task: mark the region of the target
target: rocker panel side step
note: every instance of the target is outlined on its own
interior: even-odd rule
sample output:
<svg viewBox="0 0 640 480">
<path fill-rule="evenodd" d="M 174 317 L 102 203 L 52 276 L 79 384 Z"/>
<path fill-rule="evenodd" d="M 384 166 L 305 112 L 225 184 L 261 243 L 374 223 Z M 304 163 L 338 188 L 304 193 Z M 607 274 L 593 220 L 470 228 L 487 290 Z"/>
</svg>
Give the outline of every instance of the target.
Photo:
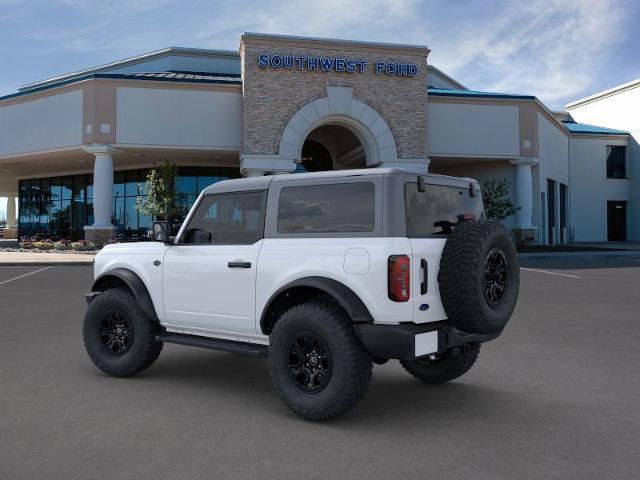
<svg viewBox="0 0 640 480">
<path fill-rule="evenodd" d="M 260 357 L 267 357 L 268 346 L 264 345 L 221 339 L 167 332 L 156 336 L 156 341 L 159 341 L 203 348 L 240 354 L 249 356 Z"/>
</svg>

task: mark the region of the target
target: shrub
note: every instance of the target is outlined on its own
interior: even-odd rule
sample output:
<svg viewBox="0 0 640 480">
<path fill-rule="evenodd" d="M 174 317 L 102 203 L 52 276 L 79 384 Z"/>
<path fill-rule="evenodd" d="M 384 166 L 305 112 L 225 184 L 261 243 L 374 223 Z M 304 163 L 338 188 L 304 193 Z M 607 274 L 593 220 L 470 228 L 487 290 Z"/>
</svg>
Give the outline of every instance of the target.
<svg viewBox="0 0 640 480">
<path fill-rule="evenodd" d="M 48 239 L 44 240 L 38 240 L 34 242 L 33 243 L 34 248 L 42 250 L 50 250 L 54 248 L 54 244 L 51 239 Z"/>
<path fill-rule="evenodd" d="M 93 243 L 89 241 L 84 240 L 80 240 L 76 242 L 72 242 L 71 245 L 72 249 L 79 251 L 91 251 L 96 250 L 96 245 Z"/>
<path fill-rule="evenodd" d="M 487 219 L 501 221 L 515 214 L 521 207 L 516 208 L 510 200 L 509 183 L 507 178 L 496 182 L 495 180 L 485 181 L 482 188 L 482 195 L 485 213 Z"/>
<path fill-rule="evenodd" d="M 25 237 L 21 237 L 19 242 L 20 248 L 29 249 L 30 249 L 34 248 L 33 243 L 31 238 L 29 237 L 23 236 Z"/>
<path fill-rule="evenodd" d="M 72 249 L 71 245 L 72 241 L 62 239 L 56 242 L 54 242 L 53 247 L 56 250 L 61 250 L 59 251 L 68 250 Z"/>
</svg>

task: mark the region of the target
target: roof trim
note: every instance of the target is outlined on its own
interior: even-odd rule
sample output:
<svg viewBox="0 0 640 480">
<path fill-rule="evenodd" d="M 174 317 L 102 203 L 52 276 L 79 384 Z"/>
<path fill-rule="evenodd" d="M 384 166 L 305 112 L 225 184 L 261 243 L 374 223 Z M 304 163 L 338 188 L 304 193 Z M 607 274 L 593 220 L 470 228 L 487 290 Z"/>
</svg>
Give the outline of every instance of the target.
<svg viewBox="0 0 640 480">
<path fill-rule="evenodd" d="M 535 100 L 537 97 L 530 95 L 515 94 L 492 92 L 488 92 L 468 90 L 441 89 L 437 88 L 428 88 L 428 94 L 438 96 L 472 97 L 479 98 L 497 98 L 516 99 Z"/>
<path fill-rule="evenodd" d="M 375 48 L 392 49 L 403 49 L 417 51 L 423 54 L 428 54 L 430 50 L 427 46 L 423 45 L 407 44 L 401 44 L 382 42 L 377 42 L 339 39 L 333 38 L 309 37 L 285 35 L 251 32 L 244 32 L 241 36 L 241 43 L 247 40 L 270 40 L 283 43 L 298 42 L 341 45 L 349 45 L 377 49 Z"/>
<path fill-rule="evenodd" d="M 636 87 L 640 86 L 640 78 L 611 88 L 577 100 L 569 103 L 565 105 L 565 109 L 569 110 L 570 109 L 575 108 L 583 104 L 584 104 L 599 100 L 599 99 L 617 94 Z"/>
<path fill-rule="evenodd" d="M 214 56 L 235 58 L 239 58 L 239 53 L 234 51 L 192 48 L 180 47 L 168 47 L 163 49 L 142 54 L 125 59 L 119 60 L 98 66 L 80 70 L 59 76 L 22 85 L 18 88 L 19 92 L 27 90 L 31 90 L 48 84 L 61 82 L 76 77 L 85 76 L 92 73 L 98 73 L 102 71 L 116 67 L 135 65 L 153 59 L 173 55 L 206 56 Z"/>
<path fill-rule="evenodd" d="M 585 134 L 608 135 L 615 135 L 622 136 L 629 135 L 629 132 L 623 130 L 619 130 L 613 129 L 607 127 L 603 127 L 572 121 L 562 121 L 572 134 Z M 579 129 L 574 131 L 570 125 L 576 125 Z"/>
<path fill-rule="evenodd" d="M 440 69 L 435 66 L 429 63 L 428 67 L 428 71 L 432 71 L 444 78 L 447 82 L 448 81 L 463 90 L 469 90 L 469 89 L 452 77 Z"/>
<path fill-rule="evenodd" d="M 204 84 L 214 84 L 241 85 L 242 81 L 238 78 L 237 80 L 215 79 L 188 79 L 156 77 L 147 77 L 136 74 L 93 73 L 82 76 L 47 84 L 30 89 L 21 91 L 3 96 L 0 96 L 0 101 L 6 100 L 29 95 L 40 92 L 60 87 L 93 79 L 110 79 L 135 80 L 157 82 L 191 83 Z M 226 74 L 224 76 L 232 76 Z"/>
</svg>

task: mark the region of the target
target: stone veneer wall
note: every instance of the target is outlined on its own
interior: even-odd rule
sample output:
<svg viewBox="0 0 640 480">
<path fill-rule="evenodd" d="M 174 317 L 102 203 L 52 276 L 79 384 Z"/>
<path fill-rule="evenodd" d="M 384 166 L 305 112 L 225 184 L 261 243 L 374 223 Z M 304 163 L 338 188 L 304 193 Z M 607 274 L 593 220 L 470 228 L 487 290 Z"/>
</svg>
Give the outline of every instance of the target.
<svg viewBox="0 0 640 480">
<path fill-rule="evenodd" d="M 241 47 L 243 75 L 243 134 L 242 153 L 277 155 L 283 130 L 294 113 L 310 101 L 328 96 L 326 86 L 344 86 L 353 88 L 353 97 L 367 104 L 382 116 L 392 131 L 398 149 L 398 158 L 427 159 L 427 114 L 427 49 L 366 45 L 351 43 L 324 43 L 313 40 L 297 40 L 290 42 L 280 39 L 243 36 Z M 347 73 L 287 69 L 259 68 L 258 57 L 262 53 L 300 56 L 353 58 L 368 61 L 365 73 Z M 401 77 L 375 74 L 375 61 L 417 64 L 419 73 L 413 77 Z"/>
</svg>

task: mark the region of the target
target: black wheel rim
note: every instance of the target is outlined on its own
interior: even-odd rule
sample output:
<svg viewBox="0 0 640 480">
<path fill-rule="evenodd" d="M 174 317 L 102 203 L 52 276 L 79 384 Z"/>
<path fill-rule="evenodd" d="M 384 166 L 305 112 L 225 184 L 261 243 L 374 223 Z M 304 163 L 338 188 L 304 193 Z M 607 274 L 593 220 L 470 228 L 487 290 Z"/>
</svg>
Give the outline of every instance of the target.
<svg viewBox="0 0 640 480">
<path fill-rule="evenodd" d="M 494 247 L 487 254 L 484 267 L 483 288 L 485 299 L 489 306 L 494 307 L 498 306 L 502 301 L 507 290 L 508 280 L 508 264 L 506 256 L 501 248 Z"/>
<path fill-rule="evenodd" d="M 309 332 L 304 332 L 297 335 L 291 344 L 289 350 L 289 372 L 291 377 L 299 388 L 308 393 L 317 393 L 323 390 L 330 381 L 332 369 L 332 364 L 330 352 L 325 342 L 316 335 Z"/>
<path fill-rule="evenodd" d="M 107 352 L 114 356 L 119 356 L 124 354 L 130 349 L 133 342 L 133 337 L 134 333 L 132 323 L 126 317 L 126 315 L 120 312 L 110 312 L 105 315 L 101 321 L 99 332 L 99 338 L 100 342 Z"/>
</svg>

